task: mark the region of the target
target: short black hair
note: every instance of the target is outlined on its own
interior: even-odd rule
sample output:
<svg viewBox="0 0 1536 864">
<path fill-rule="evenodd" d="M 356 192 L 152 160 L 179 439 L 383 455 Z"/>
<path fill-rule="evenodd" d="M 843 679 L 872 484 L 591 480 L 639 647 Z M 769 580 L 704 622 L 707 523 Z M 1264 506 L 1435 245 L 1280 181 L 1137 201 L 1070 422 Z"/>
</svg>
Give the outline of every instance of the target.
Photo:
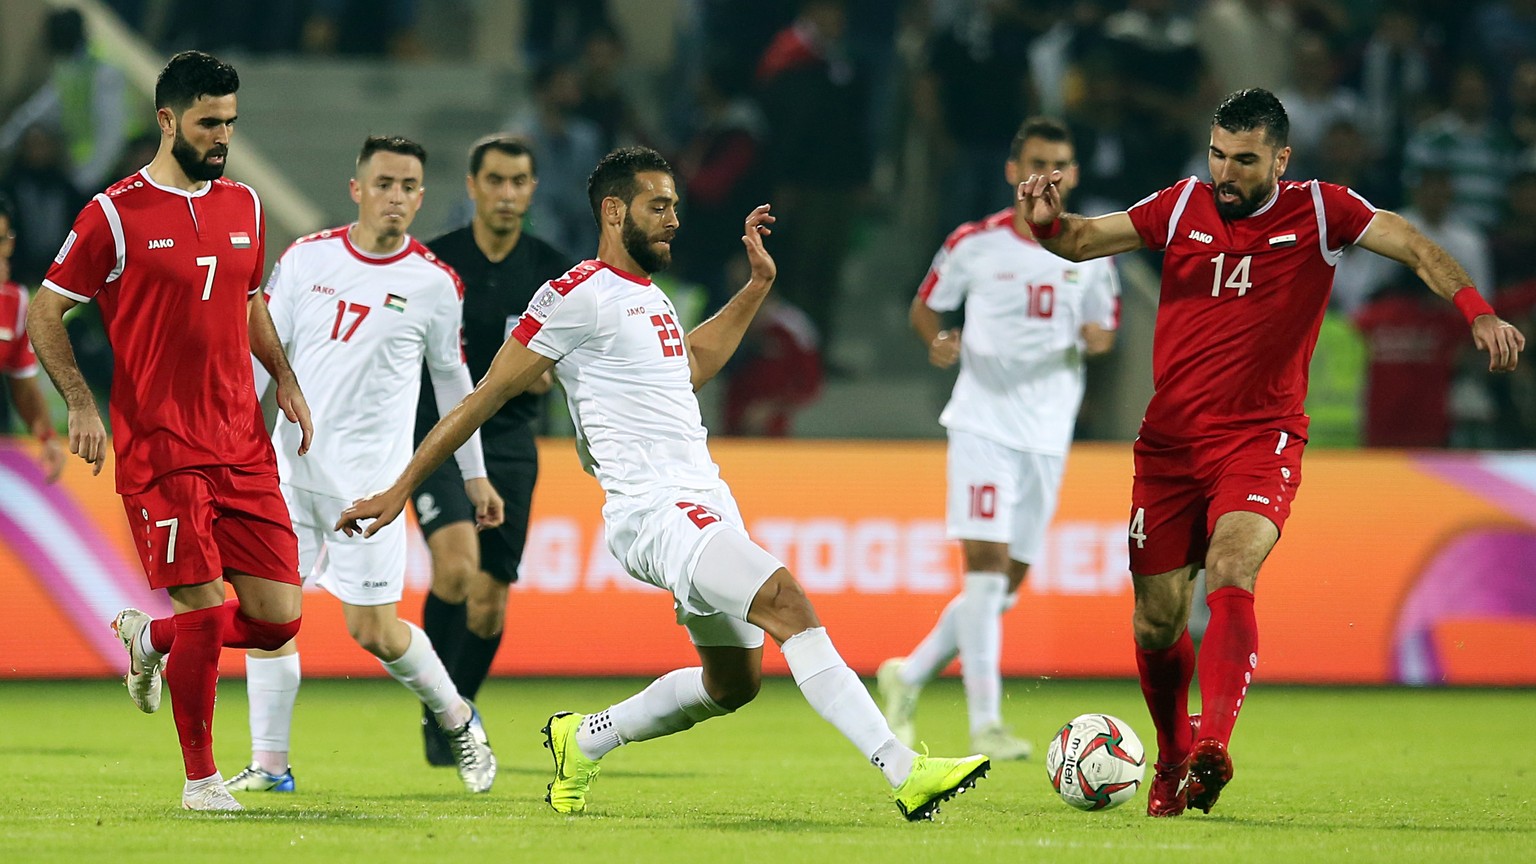
<svg viewBox="0 0 1536 864">
<path fill-rule="evenodd" d="M 1016 161 L 1020 158 L 1027 139 L 1036 138 L 1052 142 L 1064 142 L 1072 145 L 1071 133 L 1065 123 L 1055 118 L 1044 116 L 1034 116 L 1025 120 L 1019 128 L 1012 142 L 1010 150 L 1010 159 Z"/>
<path fill-rule="evenodd" d="M 358 167 L 369 160 L 377 152 L 390 152 L 414 157 L 418 159 L 425 170 L 427 154 L 423 146 L 402 136 L 384 136 L 374 135 L 366 138 L 357 160 Z"/>
<path fill-rule="evenodd" d="M 635 178 L 639 173 L 658 172 L 673 176 L 674 171 L 667 161 L 655 150 L 644 147 L 626 147 L 612 151 L 601 160 L 588 178 L 588 198 L 595 221 L 601 226 L 601 204 L 607 197 L 615 197 L 627 203 L 640 191 Z"/>
<path fill-rule="evenodd" d="M 1245 132 L 1262 128 L 1266 143 L 1278 149 L 1288 145 L 1289 120 L 1283 104 L 1272 92 L 1261 88 L 1248 88 L 1229 94 L 1220 104 L 1214 113 L 1212 124 L 1231 132 Z"/>
<path fill-rule="evenodd" d="M 493 134 L 479 139 L 471 146 L 469 162 L 469 174 L 473 176 L 477 175 L 482 166 L 486 152 L 493 150 L 512 157 L 525 156 L 529 159 L 531 174 L 537 178 L 537 161 L 529 143 L 520 137 L 498 134 Z"/>
<path fill-rule="evenodd" d="M 177 112 L 183 111 L 203 96 L 219 97 L 236 93 L 239 87 L 239 76 L 234 68 L 205 52 L 192 50 L 175 54 L 159 74 L 155 88 L 155 106 L 157 110 L 168 107 Z"/>
</svg>

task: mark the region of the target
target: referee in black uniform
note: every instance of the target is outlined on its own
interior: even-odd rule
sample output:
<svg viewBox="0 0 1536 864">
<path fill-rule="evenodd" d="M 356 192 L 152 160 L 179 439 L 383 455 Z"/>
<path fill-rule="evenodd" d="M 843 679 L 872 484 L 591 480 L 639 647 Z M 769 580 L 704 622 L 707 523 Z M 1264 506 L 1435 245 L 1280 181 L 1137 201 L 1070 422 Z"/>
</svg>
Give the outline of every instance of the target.
<svg viewBox="0 0 1536 864">
<path fill-rule="evenodd" d="M 444 662 L 460 694 L 472 700 L 486 677 L 501 640 L 510 583 L 516 581 L 526 539 L 532 494 L 538 471 L 534 429 L 543 395 L 554 383 L 548 373 L 542 381 L 508 402 L 482 427 L 481 436 L 490 482 L 505 500 L 506 518 L 500 527 L 476 533 L 473 511 L 455 465 L 450 460 L 423 482 L 412 499 L 433 559 L 433 580 L 423 611 L 423 627 Z M 539 286 L 568 272 L 577 262 L 522 229 L 537 183 L 535 158 L 526 143 L 516 138 L 491 135 L 472 146 L 466 185 L 475 210 L 471 224 L 427 243 L 432 252 L 456 270 L 464 286 L 463 339 L 469 370 L 476 381 L 482 378 Z M 429 763 L 449 767 L 455 762 L 437 722 L 424 712 L 422 726 Z M 438 420 L 431 384 L 424 373 L 416 426 L 417 446 Z"/>
</svg>

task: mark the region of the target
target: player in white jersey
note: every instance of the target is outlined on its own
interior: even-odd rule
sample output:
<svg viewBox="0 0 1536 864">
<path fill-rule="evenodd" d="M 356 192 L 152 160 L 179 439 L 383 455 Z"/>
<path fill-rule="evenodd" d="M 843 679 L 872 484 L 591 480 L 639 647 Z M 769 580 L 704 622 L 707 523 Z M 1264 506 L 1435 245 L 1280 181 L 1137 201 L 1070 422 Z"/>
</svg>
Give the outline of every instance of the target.
<svg viewBox="0 0 1536 864">
<path fill-rule="evenodd" d="M 544 729 L 557 771 L 546 799 L 559 813 L 582 812 L 601 758 L 618 746 L 683 731 L 703 720 L 732 712 L 754 698 L 759 688 L 764 631 L 778 643 L 796 683 L 813 708 L 848 738 L 886 776 L 899 809 L 910 820 L 930 818 L 941 803 L 984 777 L 991 762 L 982 754 L 955 760 L 919 755 L 896 739 L 857 676 L 841 659 L 800 586 L 780 562 L 749 539 L 739 512 L 707 449 L 695 391 L 719 371 L 736 348 L 776 277 L 776 266 L 762 244 L 774 220 L 765 204 L 746 217 L 744 240 L 752 278 L 719 313 L 684 336 L 674 307 L 648 277 L 670 264 L 670 243 L 678 227 L 674 177 L 664 158 L 646 148 L 624 148 L 605 156 L 588 180 L 589 199 L 602 233 L 597 256 L 541 288 L 473 394 L 440 419 L 394 485 L 344 511 L 338 529 L 372 535 L 400 516 L 410 491 L 504 403 L 552 368 L 567 393 L 585 463 L 604 488 L 608 547 L 633 577 L 672 592 L 677 616 L 698 651 L 700 665 L 667 673 L 637 695 L 592 715 L 558 712 Z"/>
<path fill-rule="evenodd" d="M 423 357 L 444 412 L 472 389 L 460 342 L 462 290 L 455 272 L 406 232 L 422 202 L 425 150 L 408 139 L 374 136 L 365 141 L 350 187 L 360 210 L 357 223 L 300 239 L 285 252 L 270 276 L 266 292 L 276 329 L 296 370 L 312 381 L 311 412 L 322 433 L 303 457 L 284 452 L 277 459 L 282 488 L 299 541 L 300 572 L 340 599 L 350 635 L 432 711 L 449 738 L 461 780 L 472 793 L 490 790 L 497 767 L 476 708 L 459 694 L 424 631 L 398 617 L 406 566 L 406 528 L 402 522 L 367 538 L 344 536 L 330 529 L 349 502 L 390 482 L 410 460 Z M 250 651 L 247 660 L 253 763 L 225 784 L 235 791 L 293 791 L 294 782 L 288 759 L 292 714 L 301 676 L 297 647 L 291 642 L 275 652 Z M 503 503 L 488 482 L 479 437 L 473 436 L 455 453 L 480 525 L 499 525 Z M 287 424 L 279 424 L 272 438 L 276 447 L 290 448 Z"/>
<path fill-rule="evenodd" d="M 959 654 L 974 748 L 999 759 L 1027 759 L 1033 750 L 1029 741 L 1014 736 L 1001 718 L 1001 614 L 1013 606 L 1030 562 L 1036 560 L 1055 509 L 1066 456 L 1084 389 L 1084 357 L 1111 350 L 1118 316 L 1118 282 L 1109 258 L 1076 265 L 1045 250 L 1028 232 L 1022 208 L 1016 207 L 955 229 L 940 249 L 911 306 L 910 319 L 936 367 L 961 366 L 952 396 L 939 420 L 948 431 L 948 535 L 962 542 L 966 571 L 963 591 L 946 606 L 932 631 L 907 657 L 888 660 L 879 669 L 877 680 L 888 722 L 906 744 L 916 742 L 914 714 L 920 690 Z M 1011 186 L 1030 174 L 1061 169 L 1063 194 L 1075 186 L 1078 174 L 1068 129 L 1057 121 L 1031 117 L 1017 133 L 1004 171 Z M 942 315 L 964 308 L 964 329 L 943 327 Z"/>
</svg>

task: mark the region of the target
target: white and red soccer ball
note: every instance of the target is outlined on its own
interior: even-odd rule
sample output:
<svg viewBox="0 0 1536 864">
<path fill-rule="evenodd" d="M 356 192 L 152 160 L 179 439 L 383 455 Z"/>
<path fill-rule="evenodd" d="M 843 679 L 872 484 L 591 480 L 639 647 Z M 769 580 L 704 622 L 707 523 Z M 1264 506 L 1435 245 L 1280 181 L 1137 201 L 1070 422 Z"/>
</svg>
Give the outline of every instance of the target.
<svg viewBox="0 0 1536 864">
<path fill-rule="evenodd" d="M 1113 808 L 1133 798 L 1144 779 L 1146 762 L 1144 748 L 1138 737 L 1124 721 L 1107 714 L 1089 713 L 1075 718 L 1064 725 L 1052 739 L 1046 758 L 1046 769 L 1052 786 L 1064 802 L 1078 810 L 1095 811 Z"/>
</svg>

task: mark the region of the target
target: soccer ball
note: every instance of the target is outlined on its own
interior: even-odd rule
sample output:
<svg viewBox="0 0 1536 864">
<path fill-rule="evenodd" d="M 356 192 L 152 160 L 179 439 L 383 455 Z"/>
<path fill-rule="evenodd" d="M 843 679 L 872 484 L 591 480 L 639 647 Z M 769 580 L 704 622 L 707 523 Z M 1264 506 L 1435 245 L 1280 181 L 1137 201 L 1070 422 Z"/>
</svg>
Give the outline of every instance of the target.
<svg viewBox="0 0 1536 864">
<path fill-rule="evenodd" d="M 1145 753 L 1139 738 L 1124 721 L 1106 714 L 1091 713 L 1079 716 L 1063 726 L 1051 741 L 1046 758 L 1046 769 L 1052 786 L 1064 802 L 1077 809 L 1088 811 L 1106 810 L 1124 803 L 1134 797 L 1143 780 L 1145 772 Z"/>
</svg>

